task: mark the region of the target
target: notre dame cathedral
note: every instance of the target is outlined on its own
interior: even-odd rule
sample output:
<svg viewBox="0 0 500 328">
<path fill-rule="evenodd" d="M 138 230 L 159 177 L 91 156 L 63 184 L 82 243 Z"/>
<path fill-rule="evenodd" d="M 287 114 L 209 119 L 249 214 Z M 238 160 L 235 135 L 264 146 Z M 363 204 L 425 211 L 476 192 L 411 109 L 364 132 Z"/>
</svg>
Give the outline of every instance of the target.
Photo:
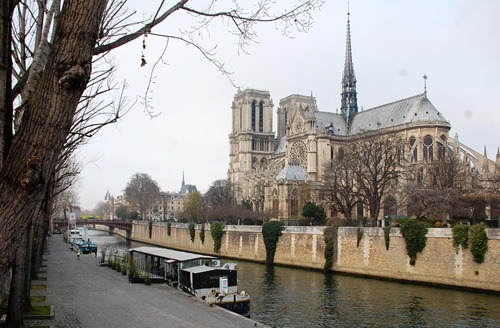
<svg viewBox="0 0 500 328">
<path fill-rule="evenodd" d="M 451 125 L 429 100 L 426 92 L 366 110 L 358 111 L 356 81 L 353 65 L 351 49 L 350 24 L 348 15 L 347 26 L 345 63 L 342 81 L 340 113 L 319 111 L 314 97 L 294 94 L 280 100 L 277 110 L 277 136 L 273 130 L 273 104 L 270 93 L 266 91 L 251 89 L 240 91 L 235 95 L 232 105 L 232 130 L 229 136 L 230 145 L 228 177 L 229 181 L 235 187 L 238 202 L 245 201 L 251 203 L 254 209 L 272 211 L 280 219 L 300 218 L 302 204 L 311 199 L 300 199 L 299 187 L 304 185 L 319 186 L 324 173 L 324 165 L 338 155 L 346 144 L 368 132 L 382 136 L 396 134 L 405 139 L 412 162 L 418 163 L 438 158 L 441 151 L 446 147 L 457 151 L 469 169 L 480 175 L 486 175 L 492 172 L 500 172 L 500 154 L 497 153 L 496 162 L 488 159 L 485 152 L 481 154 L 460 143 L 457 137 L 449 137 Z M 387 208 L 382 210 L 380 216 L 405 214 L 405 206 L 398 204 L 391 210 L 398 213 L 388 213 Z M 362 206 L 355 211 L 355 217 L 368 216 L 367 209 Z M 393 195 L 387 195 L 393 198 L 394 203 L 399 199 Z M 336 215 L 328 212 L 329 217 Z M 317 198 L 312 200 L 321 203 Z"/>
</svg>

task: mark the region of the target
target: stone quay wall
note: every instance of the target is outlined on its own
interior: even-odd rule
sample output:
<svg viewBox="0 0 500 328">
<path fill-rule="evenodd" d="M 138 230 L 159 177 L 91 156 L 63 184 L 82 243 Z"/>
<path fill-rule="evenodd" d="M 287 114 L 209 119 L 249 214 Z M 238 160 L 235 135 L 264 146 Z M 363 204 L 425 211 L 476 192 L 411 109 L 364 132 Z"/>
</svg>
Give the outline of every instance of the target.
<svg viewBox="0 0 500 328">
<path fill-rule="evenodd" d="M 500 229 L 487 229 L 488 241 L 488 250 L 485 255 L 484 263 L 479 264 L 474 261 L 470 249 L 459 248 L 458 253 L 453 244 L 453 237 L 451 228 L 434 228 L 428 229 L 426 245 L 422 252 L 418 253 L 415 266 L 409 265 L 409 258 L 406 251 L 406 243 L 400 232 L 399 228 L 392 228 L 390 233 L 389 250 L 386 249 L 384 230 L 380 228 L 364 228 L 363 235 L 358 248 L 357 243 L 357 228 L 345 227 L 339 229 L 334 270 L 346 273 L 378 277 L 397 280 L 483 290 L 500 293 Z"/>
<path fill-rule="evenodd" d="M 156 223 L 152 226 L 151 237 L 149 239 L 149 227 L 147 223 L 134 223 L 132 233 L 132 240 L 186 251 L 259 262 L 265 262 L 266 256 L 266 251 L 260 226 L 241 226 L 233 225 L 225 226 L 225 232 L 222 238 L 221 248 L 218 255 L 213 251 L 214 245 L 209 226 L 200 224 L 196 225 L 196 232 L 194 242 L 191 242 L 188 224 L 172 223 L 170 237 L 167 232 L 167 225 L 163 223 Z M 323 227 L 287 227 L 279 239 L 275 256 L 275 263 L 279 264 L 318 269 L 322 269 L 325 261 L 324 256 Z M 203 226 L 205 230 L 205 239 L 203 244 L 200 238 L 200 231 Z"/>
<path fill-rule="evenodd" d="M 409 264 L 409 258 L 406 253 L 406 244 L 398 228 L 392 228 L 390 233 L 389 249 L 386 249 L 384 230 L 380 228 L 363 228 L 363 236 L 357 247 L 357 227 L 340 227 L 338 231 L 334 254 L 334 271 L 348 274 L 411 282 L 482 290 L 500 293 L 500 229 L 487 229 L 488 239 L 488 250 L 485 256 L 485 262 L 481 264 L 474 262 L 470 249 L 454 249 L 451 228 L 432 228 L 428 230 L 426 248 L 418 254 L 415 267 Z M 167 223 L 154 223 L 150 232 L 148 223 L 134 222 L 131 239 L 140 242 L 187 251 L 265 263 L 266 253 L 260 226 L 225 226 L 220 253 L 216 254 L 213 250 L 213 242 L 208 225 L 197 225 L 194 243 L 190 239 L 188 224 L 172 223 L 170 237 L 167 232 Z M 275 257 L 275 264 L 322 270 L 325 262 L 324 254 L 325 244 L 323 237 L 324 227 L 287 227 L 278 241 Z M 200 239 L 200 230 L 203 226 L 205 230 L 205 240 L 203 244 Z"/>
</svg>

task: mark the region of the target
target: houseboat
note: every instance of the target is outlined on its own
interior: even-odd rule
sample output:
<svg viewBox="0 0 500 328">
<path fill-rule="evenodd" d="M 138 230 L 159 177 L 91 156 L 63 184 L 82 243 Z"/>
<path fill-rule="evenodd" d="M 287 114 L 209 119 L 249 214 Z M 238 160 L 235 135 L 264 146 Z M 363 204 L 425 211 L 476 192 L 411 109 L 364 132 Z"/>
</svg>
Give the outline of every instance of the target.
<svg viewBox="0 0 500 328">
<path fill-rule="evenodd" d="M 235 263 L 226 263 L 221 266 L 221 260 L 217 257 L 155 247 L 138 247 L 129 250 L 130 257 L 139 273 L 147 276 L 153 281 L 164 282 L 199 298 L 211 305 L 217 305 L 247 317 L 250 317 L 250 296 L 243 291 L 239 291 L 237 285 L 237 272 Z"/>
</svg>

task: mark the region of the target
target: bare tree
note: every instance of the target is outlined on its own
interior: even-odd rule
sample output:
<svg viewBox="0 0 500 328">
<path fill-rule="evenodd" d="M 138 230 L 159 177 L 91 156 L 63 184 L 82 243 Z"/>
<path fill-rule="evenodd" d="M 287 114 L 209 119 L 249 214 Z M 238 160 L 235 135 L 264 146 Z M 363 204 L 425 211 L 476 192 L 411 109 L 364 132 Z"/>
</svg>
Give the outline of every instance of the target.
<svg viewBox="0 0 500 328">
<path fill-rule="evenodd" d="M 213 182 L 209 189 L 204 196 L 204 203 L 209 206 L 220 205 L 228 205 L 235 204 L 236 202 L 234 194 L 230 184 L 228 180 L 224 179 L 220 179 Z"/>
<path fill-rule="evenodd" d="M 355 184 L 355 157 L 357 154 L 349 151 L 341 157 L 338 157 L 329 162 L 325 163 L 324 171 L 322 192 L 324 198 L 332 209 L 342 214 L 347 220 L 351 220 L 355 207 L 361 200 L 361 196 Z"/>
<path fill-rule="evenodd" d="M 138 210 L 140 214 L 141 219 L 144 220 L 146 219 L 146 211 L 150 208 L 159 200 L 160 196 L 160 190 L 157 183 L 146 173 L 135 173 L 131 178 L 126 187 L 124 191 L 125 197 L 130 206 Z"/>
<path fill-rule="evenodd" d="M 0 220 L 0 287 L 4 276 L 11 266 L 22 241 L 30 239 L 28 229 L 47 202 L 47 197 L 51 197 L 55 171 L 64 148 L 75 146 L 74 138 L 89 138 L 103 126 L 116 122 L 118 109 L 123 108 L 123 102 L 119 101 L 112 112 L 106 113 L 107 103 L 97 100 L 88 101 L 93 93 L 99 95 L 105 90 L 114 88 L 108 78 L 111 69 L 98 69 L 96 63 L 98 59 L 112 50 L 144 35 L 154 36 L 153 28 L 175 13 L 184 13 L 199 18 L 199 25 L 184 35 L 160 35 L 168 40 L 181 41 L 195 47 L 212 63 L 225 72 L 224 65 L 217 60 L 214 53 L 199 45 L 188 35 L 194 35 L 199 30 L 206 30 L 212 21 L 223 20 L 228 23 L 228 30 L 236 32 L 241 48 L 255 39 L 254 24 L 261 22 L 281 22 L 285 34 L 293 27 L 301 31 L 307 30 L 312 21 L 309 13 L 323 4 L 318 0 L 300 2 L 290 10 L 277 14 L 272 12 L 272 1 L 260 1 L 257 6 L 247 8 L 236 1 L 230 3 L 210 2 L 208 7 L 198 9 L 199 3 L 182 0 L 164 8 L 162 3 L 147 22 L 132 22 L 131 15 L 124 11 L 124 1 L 109 0 L 64 1 L 56 0 L 42 1 L 0 0 Z M 91 83 L 91 78 L 101 75 L 101 82 Z M 14 323 L 9 320 L 9 326 L 22 326 L 22 317 L 20 322 Z"/>
<path fill-rule="evenodd" d="M 396 136 L 388 136 L 374 137 L 366 136 L 366 138 L 360 140 L 352 143 L 345 148 L 345 156 L 352 157 L 353 178 L 359 194 L 368 206 L 370 213 L 370 218 L 373 226 L 375 224 L 383 204 L 384 197 L 389 189 L 397 186 L 404 172 L 404 159 L 402 155 L 402 150 L 404 146 L 404 141 L 400 138 Z"/>
</svg>

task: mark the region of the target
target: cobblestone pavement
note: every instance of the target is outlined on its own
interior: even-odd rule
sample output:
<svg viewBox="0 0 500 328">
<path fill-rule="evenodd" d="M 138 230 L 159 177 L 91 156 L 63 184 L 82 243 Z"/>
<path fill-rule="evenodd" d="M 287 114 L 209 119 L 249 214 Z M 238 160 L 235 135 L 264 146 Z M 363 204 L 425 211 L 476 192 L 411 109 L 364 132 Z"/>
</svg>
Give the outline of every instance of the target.
<svg viewBox="0 0 500 328">
<path fill-rule="evenodd" d="M 53 305 L 55 309 L 55 318 L 50 324 L 54 327 L 68 328 L 75 327 L 131 327 L 135 328 L 160 327 L 212 327 L 216 328 L 235 327 L 265 327 L 265 325 L 225 310 L 217 306 L 211 307 L 202 301 L 171 287 L 158 284 L 146 285 L 129 283 L 127 277 L 107 267 L 98 267 L 96 258 L 91 255 L 82 255 L 78 260 L 75 252 L 71 251 L 67 243 L 63 242 L 61 235 L 49 237 L 47 260 L 47 281 L 46 304 Z"/>
</svg>

